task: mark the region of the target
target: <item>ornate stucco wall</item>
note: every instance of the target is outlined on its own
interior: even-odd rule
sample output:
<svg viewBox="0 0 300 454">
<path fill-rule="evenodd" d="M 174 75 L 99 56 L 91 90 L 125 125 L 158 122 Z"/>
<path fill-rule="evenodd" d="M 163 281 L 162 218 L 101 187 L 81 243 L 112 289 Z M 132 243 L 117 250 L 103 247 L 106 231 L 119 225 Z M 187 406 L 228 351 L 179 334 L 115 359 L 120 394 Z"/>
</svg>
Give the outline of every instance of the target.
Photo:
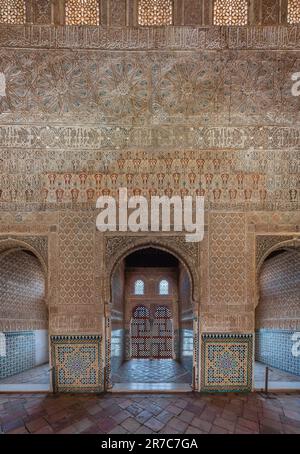
<svg viewBox="0 0 300 454">
<path fill-rule="evenodd" d="M 291 96 L 291 75 L 300 69 L 300 26 L 275 26 L 271 19 L 259 21 L 271 25 L 228 28 L 206 26 L 155 28 L 113 27 L 74 27 L 35 25 L 0 27 L 0 71 L 6 76 L 6 96 L 0 98 L 0 230 L 3 240 L 11 236 L 26 241 L 45 258 L 48 274 L 49 327 L 55 346 L 73 344 L 72 359 L 80 357 L 81 342 L 87 341 L 92 353 L 88 357 L 89 371 L 101 370 L 88 390 L 103 389 L 105 376 L 109 371 L 110 340 L 108 336 L 111 310 L 110 274 L 121 255 L 140 245 L 154 243 L 179 254 L 191 272 L 194 315 L 196 389 L 216 389 L 205 378 L 205 369 L 220 365 L 219 356 L 229 359 L 232 342 L 242 346 L 238 364 L 245 369 L 245 379 L 235 387 L 239 390 L 251 389 L 252 336 L 255 328 L 255 307 L 257 299 L 257 256 L 278 242 L 299 236 L 299 98 Z M 102 194 L 116 195 L 120 186 L 127 186 L 130 194 L 182 194 L 206 195 L 205 238 L 201 244 L 188 244 L 177 234 L 102 234 L 96 231 L 95 199 Z M 214 348 L 215 335 L 221 336 L 223 346 L 211 351 L 214 361 L 207 366 L 205 352 Z M 228 380 L 222 383 L 220 389 L 232 389 Z M 35 238 L 43 238 L 43 244 L 34 244 Z M 57 369 L 64 368 L 64 364 L 55 363 Z M 200 380 L 200 361 L 204 360 Z M 222 377 L 225 371 L 215 369 Z"/>
</svg>

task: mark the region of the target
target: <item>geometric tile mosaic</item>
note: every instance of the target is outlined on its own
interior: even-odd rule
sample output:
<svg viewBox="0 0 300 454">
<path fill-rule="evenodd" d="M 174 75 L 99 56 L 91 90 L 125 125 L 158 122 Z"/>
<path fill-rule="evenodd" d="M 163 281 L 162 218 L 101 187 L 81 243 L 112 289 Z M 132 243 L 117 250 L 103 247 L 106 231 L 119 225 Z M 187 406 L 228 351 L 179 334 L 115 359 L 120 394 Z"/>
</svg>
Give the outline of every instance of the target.
<svg viewBox="0 0 300 454">
<path fill-rule="evenodd" d="M 202 366 L 201 391 L 208 392 L 230 392 L 251 391 L 252 385 L 252 373 L 253 339 L 252 334 L 217 334 L 206 334 L 202 335 Z"/>
<path fill-rule="evenodd" d="M 101 374 L 100 370 L 101 364 L 101 356 L 100 352 L 101 340 L 101 336 L 97 335 L 90 335 L 86 336 L 51 336 L 52 364 L 55 369 L 55 379 L 54 388 L 56 392 L 99 392 L 102 390 L 101 381 Z"/>
</svg>

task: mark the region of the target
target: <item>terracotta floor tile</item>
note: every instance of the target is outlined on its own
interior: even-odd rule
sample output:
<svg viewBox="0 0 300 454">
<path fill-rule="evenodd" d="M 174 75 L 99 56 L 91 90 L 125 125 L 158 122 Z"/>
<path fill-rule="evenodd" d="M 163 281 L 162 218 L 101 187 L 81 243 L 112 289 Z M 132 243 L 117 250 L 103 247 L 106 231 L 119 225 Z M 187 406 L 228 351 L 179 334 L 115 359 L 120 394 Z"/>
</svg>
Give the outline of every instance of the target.
<svg viewBox="0 0 300 454">
<path fill-rule="evenodd" d="M 133 417 L 129 417 L 129 418 L 125 420 L 122 424 L 122 425 L 127 431 L 131 433 L 135 433 L 141 425 L 140 423 L 136 421 Z"/>
<path fill-rule="evenodd" d="M 97 424 L 100 429 L 101 430 L 105 433 L 107 433 L 111 431 L 113 429 L 118 425 L 112 418 L 107 418 L 98 422 L 98 424 Z"/>
<path fill-rule="evenodd" d="M 146 410 L 144 410 L 136 416 L 136 420 L 142 424 L 143 424 L 147 421 L 152 417 L 153 417 L 153 413 L 150 412 Z"/>
<path fill-rule="evenodd" d="M 155 418 L 164 423 L 168 423 L 168 422 L 174 415 L 174 414 L 166 410 L 163 410 L 161 413 L 156 416 L 157 417 Z"/>
<path fill-rule="evenodd" d="M 28 431 L 32 433 L 39 429 L 47 424 L 47 421 L 43 418 L 38 418 L 24 423 Z"/>
<path fill-rule="evenodd" d="M 274 433 L 300 433 L 300 396 L 296 394 L 284 394 L 272 395 L 272 399 L 268 399 L 261 394 L 252 394 L 247 395 L 229 394 L 220 396 L 199 394 L 187 395 L 123 395 L 118 396 L 62 395 L 37 397 L 36 395 L 0 395 L 0 431 L 7 433 L 108 433 L 114 434 L 137 433 L 149 434 L 153 432 L 169 434 L 186 433 Z"/>
<path fill-rule="evenodd" d="M 128 434 L 129 432 L 122 426 L 119 425 L 117 426 L 108 433 L 110 434 Z"/>
<path fill-rule="evenodd" d="M 218 417 L 215 419 L 213 424 L 230 432 L 230 431 L 233 432 L 235 427 L 235 422 L 232 421 L 224 418 L 222 417 Z"/>
<path fill-rule="evenodd" d="M 229 434 L 229 431 L 224 428 L 221 427 L 216 425 L 213 425 L 209 433 L 212 434 Z"/>
<path fill-rule="evenodd" d="M 211 422 L 203 420 L 197 417 L 195 417 L 192 421 L 190 425 L 199 429 L 204 432 L 208 433 L 210 430 L 212 426 Z"/>
<path fill-rule="evenodd" d="M 144 425 L 149 428 L 155 432 L 160 432 L 158 431 L 162 430 L 165 425 L 165 423 L 161 422 L 161 421 L 154 417 L 153 417 L 146 421 Z"/>
<path fill-rule="evenodd" d="M 188 423 L 185 422 L 181 420 L 177 417 L 173 417 L 168 423 L 168 426 L 173 428 L 179 432 L 182 433 L 184 433 L 188 426 Z"/>
<path fill-rule="evenodd" d="M 8 432 L 8 434 L 29 434 L 29 432 L 25 429 L 27 428 L 23 426 L 18 428 L 17 428 Z"/>
<path fill-rule="evenodd" d="M 191 412 L 187 410 L 185 410 L 177 417 L 182 421 L 183 421 L 187 423 L 189 423 L 191 422 L 195 415 Z"/>
</svg>

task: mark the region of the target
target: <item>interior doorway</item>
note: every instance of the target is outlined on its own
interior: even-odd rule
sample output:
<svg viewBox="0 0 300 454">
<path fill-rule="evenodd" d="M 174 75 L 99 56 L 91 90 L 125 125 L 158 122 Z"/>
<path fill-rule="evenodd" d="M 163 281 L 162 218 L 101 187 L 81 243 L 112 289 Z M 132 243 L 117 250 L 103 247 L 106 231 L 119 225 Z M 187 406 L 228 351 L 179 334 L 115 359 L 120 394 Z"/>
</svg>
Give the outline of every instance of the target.
<svg viewBox="0 0 300 454">
<path fill-rule="evenodd" d="M 112 389 L 116 391 L 126 390 L 141 391 L 159 390 L 182 391 L 191 391 L 193 387 L 193 314 L 191 295 L 191 284 L 189 275 L 183 263 L 171 253 L 157 248 L 147 247 L 136 251 L 130 254 L 119 264 L 114 273 L 112 279 L 111 348 L 111 379 Z"/>
<path fill-rule="evenodd" d="M 39 259 L 32 251 L 17 247 L 6 250 L 0 254 L 0 353 L 0 392 L 46 392 L 50 390 L 49 352 L 48 329 L 48 311 L 46 303 L 46 279 L 45 270 Z"/>
</svg>

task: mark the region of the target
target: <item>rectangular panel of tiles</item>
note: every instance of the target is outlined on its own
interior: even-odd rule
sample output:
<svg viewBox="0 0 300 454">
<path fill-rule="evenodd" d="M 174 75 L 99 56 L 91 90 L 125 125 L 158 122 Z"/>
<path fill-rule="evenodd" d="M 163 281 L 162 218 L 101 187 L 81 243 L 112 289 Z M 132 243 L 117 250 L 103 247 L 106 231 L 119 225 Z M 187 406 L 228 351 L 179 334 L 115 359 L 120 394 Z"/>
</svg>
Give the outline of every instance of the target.
<svg viewBox="0 0 300 454">
<path fill-rule="evenodd" d="M 57 392 L 102 392 L 101 367 L 101 336 L 95 335 L 80 335 L 78 336 L 51 336 L 52 365 L 55 367 L 55 380 L 54 387 Z"/>
<path fill-rule="evenodd" d="M 252 334 L 223 334 L 216 333 L 212 334 L 202 334 L 202 356 L 201 391 L 208 392 L 240 392 L 251 391 L 252 387 L 252 371 L 253 349 L 253 338 Z"/>
</svg>

